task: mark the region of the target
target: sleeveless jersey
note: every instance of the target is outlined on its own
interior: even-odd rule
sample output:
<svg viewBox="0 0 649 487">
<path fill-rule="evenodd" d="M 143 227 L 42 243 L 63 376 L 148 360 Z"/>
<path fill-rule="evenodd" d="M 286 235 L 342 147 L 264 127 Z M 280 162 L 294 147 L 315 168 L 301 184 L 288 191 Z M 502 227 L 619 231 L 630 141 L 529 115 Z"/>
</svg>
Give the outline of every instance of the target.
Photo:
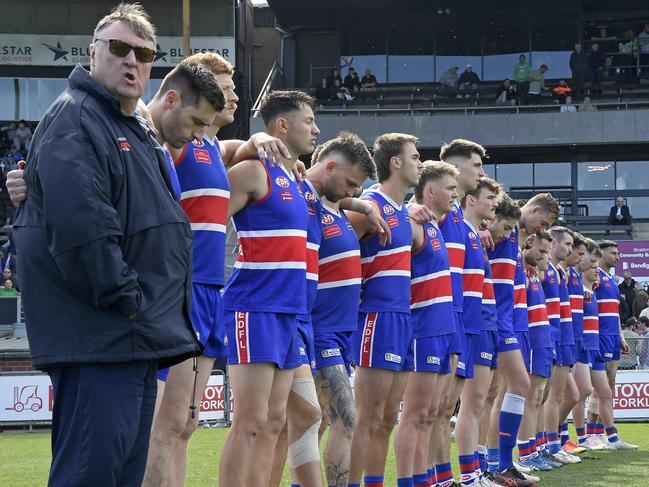
<svg viewBox="0 0 649 487">
<path fill-rule="evenodd" d="M 179 158 L 174 161 L 181 189 L 181 204 L 188 218 L 194 237 L 192 282 L 222 286 L 224 282 L 225 249 L 227 214 L 230 191 L 225 167 L 222 160 L 218 140 L 205 137 L 202 142 L 194 141 L 185 145 Z"/>
<path fill-rule="evenodd" d="M 573 333 L 575 341 L 582 340 L 583 327 L 584 291 L 582 276 L 574 267 L 570 267 L 568 274 L 568 287 L 572 317 Z"/>
<path fill-rule="evenodd" d="M 574 345 L 575 341 L 572 320 L 572 316 L 568 286 L 568 277 L 564 270 L 558 266 L 559 282 L 560 312 L 560 323 L 561 337 L 560 341 L 561 345 Z"/>
<path fill-rule="evenodd" d="M 513 321 L 513 330 L 517 332 L 529 332 L 528 321 L 526 279 L 525 269 L 523 265 L 523 259 L 522 254 L 519 249 L 517 256 L 514 284 L 514 298 Z"/>
<path fill-rule="evenodd" d="M 452 288 L 448 252 L 441 231 L 434 223 L 427 223 L 423 226 L 424 238 L 420 248 L 412 252 L 411 259 L 412 272 L 411 285 L 411 310 L 413 326 L 413 338 L 421 338 L 455 333 Z"/>
<path fill-rule="evenodd" d="M 493 285 L 495 294 L 497 315 L 498 322 L 504 322 L 503 329 L 511 329 L 513 321 L 513 311 L 515 307 L 514 295 L 515 275 L 517 266 L 518 246 L 518 225 L 512 231 L 509 238 L 503 240 L 497 244 L 493 250 L 488 251 L 489 258 L 493 277 Z"/>
<path fill-rule="evenodd" d="M 492 276 L 492 269 L 487 252 L 483 249 L 485 275 L 484 273 L 484 281 L 482 305 L 481 311 L 483 324 L 483 330 L 490 330 L 497 331 L 498 329 L 497 303 L 494 288 L 494 280 Z"/>
<path fill-rule="evenodd" d="M 612 276 L 607 273 L 603 269 L 599 268 L 599 281 L 598 285 L 594 291 L 597 299 L 599 310 L 599 330 L 601 335 L 615 336 L 619 336 L 619 302 L 620 292 Z"/>
<path fill-rule="evenodd" d="M 542 280 L 541 279 L 544 294 L 546 299 L 546 308 L 551 330 L 551 339 L 556 342 L 559 342 L 561 337 L 560 314 L 559 280 L 559 276 L 557 271 L 553 264 L 549 262 L 547 270 L 544 273 Z"/>
<path fill-rule="evenodd" d="M 306 237 L 309 217 L 306 202 L 297 184 L 283 166 L 272 166 L 267 160 L 261 163 L 267 174 L 269 190 L 263 198 L 251 202 L 232 217 L 237 233 L 239 252 L 232 274 L 225 288 L 223 299 L 225 310 L 301 314 L 306 314 Z"/>
<path fill-rule="evenodd" d="M 453 293 L 453 302 L 454 310 L 458 312 L 463 312 L 463 286 L 462 288 L 466 230 L 463 221 L 463 212 L 458 202 L 455 202 L 451 211 L 442 217 L 439 226 L 445 240 L 449 256 L 451 277 Z"/>
<path fill-rule="evenodd" d="M 485 262 L 484 253 L 479 236 L 471 224 L 465 218 L 464 222 L 465 228 L 465 255 L 463 269 L 463 278 L 462 283 L 464 291 L 463 302 L 463 321 L 466 334 L 479 334 L 483 328 L 482 309 L 482 305 L 485 271 Z"/>
<path fill-rule="evenodd" d="M 594 292 L 584 288 L 583 301 L 583 329 L 582 348 L 585 350 L 600 350 L 599 341 L 599 321 L 598 302 L 596 296 L 596 291 Z"/>
<path fill-rule="evenodd" d="M 312 321 L 315 332 L 332 332 L 355 331 L 358 325 L 358 312 L 361 289 L 361 266 L 359 242 L 355 233 L 344 212 L 336 212 L 323 204 L 321 216 L 322 232 L 319 254 L 319 274 L 315 304 L 312 310 Z"/>
<path fill-rule="evenodd" d="M 315 303 L 317 291 L 319 250 L 322 232 L 321 221 L 323 217 L 323 204 L 317 192 L 309 180 L 305 180 L 299 185 L 306 201 L 309 216 L 309 220 L 307 232 L 307 253 L 306 268 L 307 314 L 301 317 L 303 320 L 307 321 L 311 319 L 310 313 Z"/>
<path fill-rule="evenodd" d="M 410 256 L 412 241 L 412 230 L 405 205 L 396 203 L 379 190 L 369 190 L 361 198 L 375 202 L 380 209 L 382 217 L 391 229 L 392 235 L 391 243 L 384 246 L 380 246 L 378 234 L 360 242 L 362 270 L 362 298 L 361 311 L 366 313 L 379 311 L 388 312 L 399 312 L 410 313 Z"/>
<path fill-rule="evenodd" d="M 531 348 L 535 349 L 544 348 L 552 348 L 552 341 L 548 316 L 546 305 L 546 300 L 541 283 L 537 275 L 536 269 L 528 266 L 527 273 L 528 278 L 527 295 L 528 323 Z"/>
</svg>

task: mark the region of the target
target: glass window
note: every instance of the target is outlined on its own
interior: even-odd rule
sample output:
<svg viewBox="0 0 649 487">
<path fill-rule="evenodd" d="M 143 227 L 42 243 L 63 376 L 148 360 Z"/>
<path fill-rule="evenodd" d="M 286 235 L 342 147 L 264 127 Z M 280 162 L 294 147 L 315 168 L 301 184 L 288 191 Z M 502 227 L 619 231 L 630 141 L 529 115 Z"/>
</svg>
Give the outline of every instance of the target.
<svg viewBox="0 0 649 487">
<path fill-rule="evenodd" d="M 433 78 L 434 56 L 422 56 L 390 55 L 388 58 L 388 69 L 389 83 L 426 82 L 432 82 Z M 377 75 L 377 81 L 380 81 Z"/>
<path fill-rule="evenodd" d="M 632 218 L 649 218 L 649 197 L 627 197 L 627 205 L 631 214 Z"/>
<path fill-rule="evenodd" d="M 514 66 L 519 62 L 520 53 L 513 53 L 511 54 L 490 55 L 484 56 L 484 80 L 488 81 L 494 80 L 513 79 Z"/>
<path fill-rule="evenodd" d="M 473 72 L 477 73 L 479 78 L 481 78 L 482 64 L 482 58 L 479 56 L 436 56 L 436 67 L 435 65 L 436 78 L 438 81 L 443 73 L 455 65 L 459 66 L 458 76 L 461 76 L 467 65 L 472 65 Z"/>
<path fill-rule="evenodd" d="M 485 163 L 483 166 L 483 169 L 486 175 L 487 176 L 493 179 L 496 179 L 496 164 L 489 164 Z"/>
<path fill-rule="evenodd" d="M 614 171 L 614 162 L 578 162 L 578 190 L 615 190 Z"/>
<path fill-rule="evenodd" d="M 347 66 L 351 65 L 355 67 L 358 75 L 363 78 L 366 67 L 370 69 L 372 74 L 376 77 L 378 83 L 387 83 L 386 67 L 387 69 L 386 59 L 387 59 L 385 55 L 381 54 L 382 55 L 362 55 L 356 56 L 354 55 L 342 57 L 340 62 L 341 66 L 347 65 Z"/>
<path fill-rule="evenodd" d="M 566 162 L 564 163 L 534 163 L 534 184 L 536 188 L 551 186 L 571 186 L 571 162 Z"/>
<path fill-rule="evenodd" d="M 496 164 L 496 176 L 498 181 L 507 192 L 513 187 L 529 187 L 533 186 L 533 164 L 529 163 L 518 163 L 516 164 Z"/>
<path fill-rule="evenodd" d="M 572 74 L 569 65 L 569 61 L 572 51 L 535 51 L 531 53 L 531 64 L 533 69 L 538 69 L 542 64 L 546 64 L 550 69 L 546 75 L 546 78 L 556 79 L 565 78 L 570 81 Z"/>
<path fill-rule="evenodd" d="M 0 81 L 0 112 L 3 119 L 14 119 L 15 105 L 15 97 L 14 82 L 13 78 L 2 78 Z"/>
<path fill-rule="evenodd" d="M 649 188 L 649 161 L 616 161 L 616 184 L 615 188 L 618 190 L 635 189 L 645 189 Z"/>
<path fill-rule="evenodd" d="M 579 205 L 586 205 L 588 208 L 588 216 L 608 216 L 611 208 L 615 201 L 611 198 L 607 198 L 605 199 L 588 200 L 586 199 L 579 199 L 578 202 Z"/>
</svg>

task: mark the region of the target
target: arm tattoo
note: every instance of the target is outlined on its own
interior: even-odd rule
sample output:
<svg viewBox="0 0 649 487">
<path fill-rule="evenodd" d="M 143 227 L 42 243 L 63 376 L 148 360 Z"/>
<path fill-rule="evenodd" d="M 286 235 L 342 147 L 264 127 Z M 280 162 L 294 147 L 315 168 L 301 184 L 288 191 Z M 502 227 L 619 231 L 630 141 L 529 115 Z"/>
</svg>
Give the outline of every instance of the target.
<svg viewBox="0 0 649 487">
<path fill-rule="evenodd" d="M 323 395 L 327 395 L 327 401 L 329 404 L 331 423 L 339 418 L 345 428 L 351 430 L 355 427 L 356 419 L 356 414 L 355 403 L 348 376 L 345 367 L 342 365 L 329 366 L 319 370 L 317 378 L 320 383 L 320 391 Z"/>
</svg>

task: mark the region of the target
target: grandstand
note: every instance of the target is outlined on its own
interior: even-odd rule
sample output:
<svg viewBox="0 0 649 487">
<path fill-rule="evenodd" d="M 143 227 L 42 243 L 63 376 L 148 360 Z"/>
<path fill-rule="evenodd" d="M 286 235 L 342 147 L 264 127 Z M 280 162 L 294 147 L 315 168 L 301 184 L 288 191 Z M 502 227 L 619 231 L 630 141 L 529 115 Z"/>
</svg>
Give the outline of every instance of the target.
<svg viewBox="0 0 649 487">
<path fill-rule="evenodd" d="M 625 1 L 612 7 L 610 2 L 587 0 L 580 2 L 517 2 L 515 6 L 498 1 L 473 2 L 377 1 L 300 2 L 292 0 L 268 0 L 280 35 L 279 58 L 259 93 L 272 89 L 297 87 L 314 94 L 319 81 L 337 67 L 344 78 L 350 65 L 361 75 L 368 66 L 379 82 L 375 93 L 352 93 L 353 99 L 319 100 L 318 123 L 323 141 L 344 129 L 355 130 L 369 145 L 379 133 L 397 130 L 418 135 L 424 158 L 436 158 L 441 144 L 459 136 L 475 140 L 486 146 L 491 154 L 486 168 L 513 196 L 524 198 L 536 192 L 550 190 L 561 200 L 564 221 L 594 238 L 641 239 L 649 235 L 649 200 L 644 189 L 649 185 L 646 128 L 649 124 L 649 57 L 624 55 L 619 45 L 627 43 L 628 31 L 641 32 L 649 16 L 646 2 Z M 505 78 L 513 79 L 513 67 L 523 53 L 534 71 L 543 63 L 550 67 L 544 78 L 549 90 L 511 105 L 496 105 L 496 93 Z M 574 85 L 569 61 L 573 46 L 579 41 L 587 54 L 595 43 L 601 44 L 606 59 L 602 83 L 587 80 L 582 86 Z M 450 89 L 439 82 L 441 74 L 455 64 L 461 73 L 469 63 L 481 80 L 475 90 Z M 617 194 L 625 197 L 633 215 L 633 227 L 606 227 L 607 216 Z M 550 94 L 562 78 L 572 85 L 575 113 L 566 113 Z M 577 110 L 588 95 L 598 111 Z M 252 132 L 262 127 L 254 106 L 250 120 Z"/>
</svg>

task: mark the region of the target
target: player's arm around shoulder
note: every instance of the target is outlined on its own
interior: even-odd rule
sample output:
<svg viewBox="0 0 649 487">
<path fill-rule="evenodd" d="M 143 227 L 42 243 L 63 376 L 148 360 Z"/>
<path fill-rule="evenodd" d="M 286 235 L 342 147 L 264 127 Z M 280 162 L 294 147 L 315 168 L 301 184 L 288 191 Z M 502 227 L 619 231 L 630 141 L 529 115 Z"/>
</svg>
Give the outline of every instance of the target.
<svg viewBox="0 0 649 487">
<path fill-rule="evenodd" d="M 349 210 L 350 211 L 345 211 L 346 215 L 350 222 L 359 240 L 363 239 L 373 234 L 377 231 L 376 225 L 367 218 L 367 214 Z M 368 199 L 363 199 L 362 202 L 373 206 L 371 207 L 377 209 L 380 215 L 380 209 L 377 203 Z"/>
<path fill-rule="evenodd" d="M 268 192 L 270 188 L 267 174 L 262 163 L 258 160 L 248 159 L 230 168 L 227 173 L 230 186 L 230 197 L 228 211 L 228 217 L 237 213 L 252 201 L 263 198 Z"/>
<path fill-rule="evenodd" d="M 412 230 L 412 241 L 411 252 L 417 252 L 422 247 L 425 239 L 425 233 L 423 225 L 419 223 L 412 219 L 410 219 L 410 222 Z"/>
</svg>

